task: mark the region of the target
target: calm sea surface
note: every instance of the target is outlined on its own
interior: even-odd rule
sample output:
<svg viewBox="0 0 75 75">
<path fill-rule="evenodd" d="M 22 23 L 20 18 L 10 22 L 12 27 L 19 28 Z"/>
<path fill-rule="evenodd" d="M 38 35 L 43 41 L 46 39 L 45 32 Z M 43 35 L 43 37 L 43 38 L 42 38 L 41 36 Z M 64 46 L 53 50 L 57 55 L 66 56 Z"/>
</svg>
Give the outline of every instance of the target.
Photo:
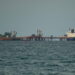
<svg viewBox="0 0 75 75">
<path fill-rule="evenodd" d="M 0 41 L 0 75 L 75 75 L 75 42 L 73 41 Z"/>
</svg>

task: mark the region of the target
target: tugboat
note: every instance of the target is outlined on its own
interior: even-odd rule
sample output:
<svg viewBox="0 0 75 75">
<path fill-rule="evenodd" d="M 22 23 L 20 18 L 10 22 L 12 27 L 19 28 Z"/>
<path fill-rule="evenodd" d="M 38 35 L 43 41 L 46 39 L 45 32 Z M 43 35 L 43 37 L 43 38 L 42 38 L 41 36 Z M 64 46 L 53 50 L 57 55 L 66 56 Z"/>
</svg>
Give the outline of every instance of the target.
<svg viewBox="0 0 75 75">
<path fill-rule="evenodd" d="M 67 39 L 67 41 L 75 41 L 75 30 L 73 29 L 69 29 L 69 32 L 66 33 Z"/>
</svg>

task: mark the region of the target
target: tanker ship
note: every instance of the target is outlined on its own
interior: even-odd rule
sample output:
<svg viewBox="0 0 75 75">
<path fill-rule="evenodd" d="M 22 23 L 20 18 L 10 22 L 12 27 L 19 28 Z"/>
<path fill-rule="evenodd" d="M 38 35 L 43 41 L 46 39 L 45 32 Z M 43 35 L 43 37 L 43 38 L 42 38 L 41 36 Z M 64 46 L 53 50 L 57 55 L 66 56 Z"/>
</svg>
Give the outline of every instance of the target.
<svg viewBox="0 0 75 75">
<path fill-rule="evenodd" d="M 10 40 L 16 40 L 14 41 L 18 40 L 25 41 L 23 40 L 30 41 L 35 40 L 35 41 L 39 40 L 38 41 L 46 40 L 50 40 L 57 39 L 62 40 L 66 39 L 68 41 L 75 41 L 75 30 L 73 29 L 69 29 L 69 32 L 65 33 L 67 34 L 63 36 L 53 37 L 55 36 L 46 37 L 48 36 L 42 36 L 42 32 L 39 30 L 37 30 L 37 34 L 32 34 L 31 36 L 17 37 L 16 36 L 17 32 L 13 31 L 14 32 L 6 32 L 2 35 L 1 33 L 0 35 L 0 40 L 7 40 L 5 41 Z"/>
</svg>

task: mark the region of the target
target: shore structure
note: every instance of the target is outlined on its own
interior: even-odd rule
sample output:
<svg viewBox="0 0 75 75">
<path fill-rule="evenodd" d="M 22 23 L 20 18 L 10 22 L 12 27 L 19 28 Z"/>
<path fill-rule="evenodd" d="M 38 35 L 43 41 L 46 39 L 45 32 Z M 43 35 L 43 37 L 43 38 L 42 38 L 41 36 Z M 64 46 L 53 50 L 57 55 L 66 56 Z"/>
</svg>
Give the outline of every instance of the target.
<svg viewBox="0 0 75 75">
<path fill-rule="evenodd" d="M 0 33 L 0 40 L 4 40 L 8 41 L 12 40 L 10 41 L 43 41 L 48 40 L 46 41 L 59 40 L 64 40 L 71 41 L 75 41 L 75 33 L 74 29 L 71 29 L 68 33 L 67 31 L 66 35 L 62 36 L 55 36 L 51 35 L 50 37 L 44 36 L 43 35 L 42 31 L 38 29 L 37 30 L 37 34 L 35 34 L 37 35 L 33 34 L 30 36 L 17 37 L 16 35 L 18 33 L 14 31 L 12 32 L 5 32 L 4 35 L 1 35 Z"/>
</svg>

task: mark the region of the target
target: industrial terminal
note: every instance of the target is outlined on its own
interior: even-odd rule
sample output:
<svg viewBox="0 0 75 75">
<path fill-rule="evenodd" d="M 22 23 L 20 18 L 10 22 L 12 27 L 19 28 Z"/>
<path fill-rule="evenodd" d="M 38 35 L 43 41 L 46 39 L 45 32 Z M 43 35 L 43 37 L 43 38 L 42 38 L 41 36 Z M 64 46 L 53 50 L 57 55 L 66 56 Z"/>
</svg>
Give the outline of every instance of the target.
<svg viewBox="0 0 75 75">
<path fill-rule="evenodd" d="M 37 34 L 33 34 L 29 36 L 24 36 L 20 37 L 22 36 L 18 37 L 17 36 L 17 32 L 16 31 L 8 32 L 3 33 L 5 34 L 0 34 L 0 40 L 4 40 L 11 41 L 9 40 L 16 41 L 42 41 L 49 40 L 47 41 L 58 40 L 64 40 L 71 41 L 75 41 L 75 30 L 73 29 L 69 29 L 69 33 L 68 31 L 65 35 L 61 36 L 54 36 L 52 35 L 48 37 L 47 36 L 43 36 L 43 34 L 41 30 L 39 29 L 37 29 Z"/>
</svg>

